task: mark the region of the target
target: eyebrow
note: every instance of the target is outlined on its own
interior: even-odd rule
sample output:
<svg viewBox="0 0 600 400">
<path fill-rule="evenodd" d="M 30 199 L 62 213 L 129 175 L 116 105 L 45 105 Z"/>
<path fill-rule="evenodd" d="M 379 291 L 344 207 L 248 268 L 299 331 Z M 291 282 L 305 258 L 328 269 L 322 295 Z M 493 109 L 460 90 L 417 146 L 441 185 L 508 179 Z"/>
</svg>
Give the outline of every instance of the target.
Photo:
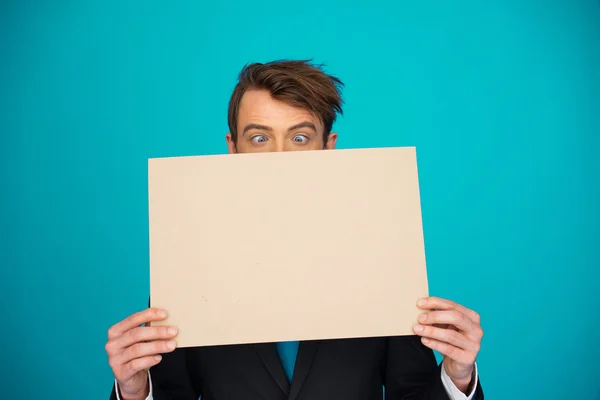
<svg viewBox="0 0 600 400">
<path fill-rule="evenodd" d="M 242 132 L 242 136 L 243 135 L 248 131 L 252 129 L 264 130 L 268 131 L 272 131 L 272 128 L 265 125 L 263 125 L 251 123 L 245 126 Z"/>
<path fill-rule="evenodd" d="M 291 131 L 302 128 L 310 128 L 316 132 L 317 131 L 316 127 L 313 123 L 306 121 L 299 123 L 289 128 L 288 131 Z"/>
</svg>

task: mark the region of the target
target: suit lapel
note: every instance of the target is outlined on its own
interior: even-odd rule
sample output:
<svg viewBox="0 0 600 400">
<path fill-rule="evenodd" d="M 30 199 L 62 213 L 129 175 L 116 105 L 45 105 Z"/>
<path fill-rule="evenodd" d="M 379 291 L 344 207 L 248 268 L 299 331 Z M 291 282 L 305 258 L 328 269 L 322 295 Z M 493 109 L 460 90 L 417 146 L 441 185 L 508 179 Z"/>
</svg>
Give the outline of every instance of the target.
<svg viewBox="0 0 600 400">
<path fill-rule="evenodd" d="M 280 358 L 274 343 L 261 343 L 253 345 L 266 368 L 286 395 L 290 392 L 290 384 L 287 377 Z"/>
<path fill-rule="evenodd" d="M 315 356 L 320 342 L 316 341 L 308 341 L 304 342 L 300 342 L 293 376 L 289 396 L 289 400 L 295 400 L 299 394 L 300 390 L 306 379 Z"/>
</svg>

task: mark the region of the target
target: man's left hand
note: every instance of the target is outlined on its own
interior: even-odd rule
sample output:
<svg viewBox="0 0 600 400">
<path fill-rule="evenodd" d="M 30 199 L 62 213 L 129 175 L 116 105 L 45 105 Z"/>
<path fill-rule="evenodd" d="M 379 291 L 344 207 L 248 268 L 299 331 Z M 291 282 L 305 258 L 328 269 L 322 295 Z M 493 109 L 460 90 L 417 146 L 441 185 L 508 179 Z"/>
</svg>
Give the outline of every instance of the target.
<svg viewBox="0 0 600 400">
<path fill-rule="evenodd" d="M 419 301 L 417 306 L 428 311 L 419 316 L 419 324 L 414 327 L 415 333 L 422 337 L 422 341 L 425 346 L 437 351 L 444 356 L 444 367 L 446 372 L 458 389 L 465 393 L 470 389 L 475 361 L 479 351 L 483 333 L 480 323 L 480 317 L 478 313 L 454 302 L 436 297 L 428 297 Z"/>
</svg>

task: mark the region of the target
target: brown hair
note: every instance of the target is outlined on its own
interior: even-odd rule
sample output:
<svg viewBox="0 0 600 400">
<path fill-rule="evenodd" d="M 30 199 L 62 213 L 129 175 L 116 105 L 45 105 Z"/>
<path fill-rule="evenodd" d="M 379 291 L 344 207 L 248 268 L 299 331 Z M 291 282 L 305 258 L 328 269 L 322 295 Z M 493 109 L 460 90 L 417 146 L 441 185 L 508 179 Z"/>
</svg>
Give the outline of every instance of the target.
<svg viewBox="0 0 600 400">
<path fill-rule="evenodd" d="M 240 73 L 229 103 L 228 118 L 229 129 L 234 143 L 237 138 L 237 124 L 240 102 L 245 92 L 250 89 L 268 90 L 273 98 L 286 103 L 291 106 L 303 108 L 317 115 L 323 124 L 325 138 L 329 134 L 336 119 L 336 113 L 343 114 L 342 109 L 343 101 L 341 95 L 341 90 L 344 86 L 341 80 L 333 76 L 325 74 L 322 69 L 323 64 L 318 66 L 311 64 L 309 60 L 279 60 L 264 64 L 256 63 L 245 66 Z"/>
</svg>

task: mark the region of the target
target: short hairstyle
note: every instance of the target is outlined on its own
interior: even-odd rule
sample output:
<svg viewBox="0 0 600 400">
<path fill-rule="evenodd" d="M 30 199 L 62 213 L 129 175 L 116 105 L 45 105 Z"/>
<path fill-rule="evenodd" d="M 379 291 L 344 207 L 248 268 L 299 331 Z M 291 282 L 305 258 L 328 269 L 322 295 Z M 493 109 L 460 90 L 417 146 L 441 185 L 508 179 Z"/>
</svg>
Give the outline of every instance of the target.
<svg viewBox="0 0 600 400">
<path fill-rule="evenodd" d="M 291 106 L 302 108 L 317 115 L 324 127 L 324 139 L 328 136 L 336 119 L 336 113 L 343 114 L 342 108 L 343 102 L 341 91 L 344 85 L 342 81 L 336 77 L 326 74 L 322 69 L 323 64 L 314 66 L 309 60 L 279 60 L 266 63 L 253 63 L 244 67 L 238 77 L 238 82 L 234 89 L 229 103 L 228 118 L 229 130 L 235 143 L 237 139 L 237 124 L 241 99 L 246 91 L 252 89 L 267 90 L 274 99 L 284 102 Z"/>
</svg>

